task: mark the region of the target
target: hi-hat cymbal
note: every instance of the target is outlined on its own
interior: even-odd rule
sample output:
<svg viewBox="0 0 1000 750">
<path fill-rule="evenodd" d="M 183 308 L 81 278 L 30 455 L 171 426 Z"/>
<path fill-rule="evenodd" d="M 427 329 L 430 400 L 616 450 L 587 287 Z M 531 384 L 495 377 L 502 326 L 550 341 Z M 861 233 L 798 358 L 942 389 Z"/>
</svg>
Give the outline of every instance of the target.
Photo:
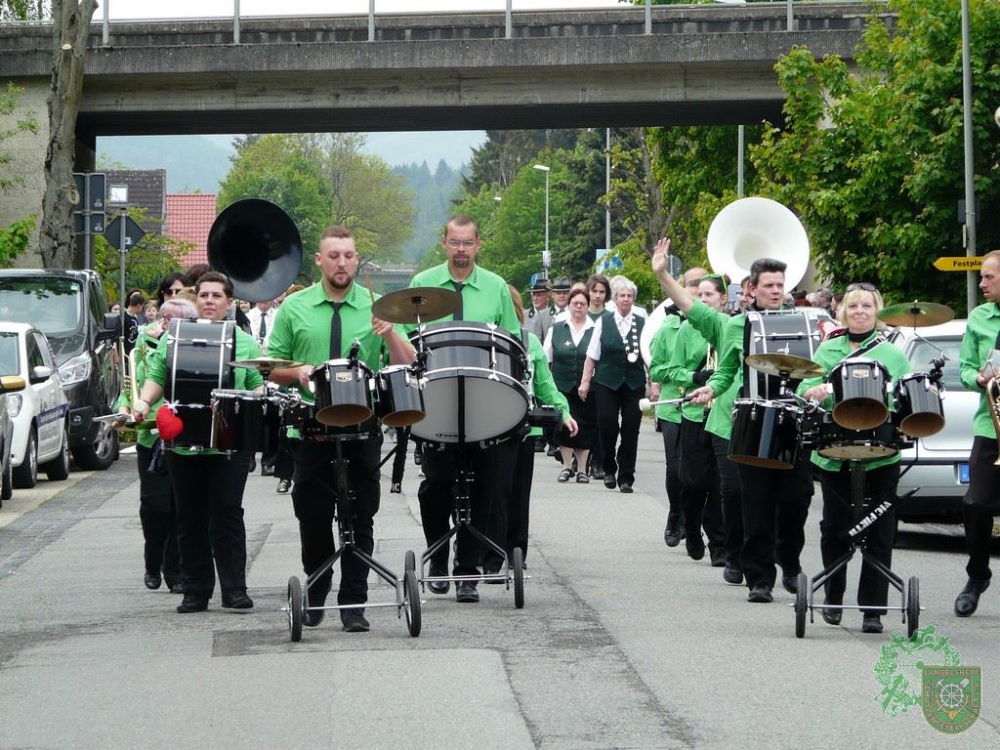
<svg viewBox="0 0 1000 750">
<path fill-rule="evenodd" d="M 372 311 L 375 316 L 389 322 L 406 324 L 431 321 L 455 313 L 461 305 L 461 297 L 457 292 L 439 287 L 414 287 L 394 291 L 378 299 L 372 306 Z"/>
<path fill-rule="evenodd" d="M 915 301 L 911 303 L 903 303 L 885 307 L 878 315 L 879 319 L 889 325 L 895 326 L 918 327 L 937 325 L 950 321 L 956 316 L 951 308 L 940 304 Z"/>
<path fill-rule="evenodd" d="M 262 356 L 260 357 L 243 360 L 236 360 L 229 363 L 229 366 L 234 367 L 251 369 L 255 369 L 262 372 L 269 372 L 273 370 L 301 366 L 303 363 L 290 360 Z"/>
<path fill-rule="evenodd" d="M 746 364 L 756 371 L 766 374 L 798 380 L 823 374 L 822 367 L 808 359 L 794 355 L 774 353 L 764 353 L 746 356 Z"/>
</svg>

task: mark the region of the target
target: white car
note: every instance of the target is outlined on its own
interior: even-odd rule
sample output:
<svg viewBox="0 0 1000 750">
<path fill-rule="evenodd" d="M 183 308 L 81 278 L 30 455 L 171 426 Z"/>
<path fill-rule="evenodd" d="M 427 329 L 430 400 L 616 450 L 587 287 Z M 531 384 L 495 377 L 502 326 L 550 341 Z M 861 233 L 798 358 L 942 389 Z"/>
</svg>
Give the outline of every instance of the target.
<svg viewBox="0 0 1000 750">
<path fill-rule="evenodd" d="M 911 522 L 940 521 L 961 522 L 961 506 L 969 483 L 968 462 L 973 440 L 971 428 L 972 420 L 979 403 L 979 395 L 964 388 L 959 377 L 959 354 L 967 320 L 961 319 L 939 325 L 919 328 L 899 328 L 893 341 L 907 354 L 914 372 L 929 372 L 933 359 L 943 355 L 947 358 L 943 370 L 943 404 L 945 427 L 933 436 L 916 440 L 913 448 L 902 451 L 902 474 L 897 491 L 900 496 L 913 489 L 919 490 L 896 509 L 900 520 Z"/>
<path fill-rule="evenodd" d="M 44 334 L 32 325 L 24 323 L 0 322 L 0 375 L 18 375 L 28 384 L 22 392 L 7 395 L 7 410 L 14 426 L 11 450 L 12 482 L 15 488 L 32 488 L 36 483 L 39 470 L 44 471 L 50 480 L 67 479 L 70 470 L 68 405 L 50 346 Z"/>
</svg>

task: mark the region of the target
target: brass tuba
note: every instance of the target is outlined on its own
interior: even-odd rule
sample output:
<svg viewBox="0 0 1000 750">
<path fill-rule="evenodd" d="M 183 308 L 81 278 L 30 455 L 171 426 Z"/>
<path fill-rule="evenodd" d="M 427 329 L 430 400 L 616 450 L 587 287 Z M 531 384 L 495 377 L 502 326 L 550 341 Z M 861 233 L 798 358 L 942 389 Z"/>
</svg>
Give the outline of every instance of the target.
<svg viewBox="0 0 1000 750">
<path fill-rule="evenodd" d="M 287 289 L 299 274 L 302 260 L 302 241 L 294 222 L 280 207 L 268 201 L 259 199 L 246 199 L 235 202 L 221 212 L 210 229 L 207 246 L 209 266 L 229 277 L 233 285 L 235 297 L 252 303 L 273 300 Z"/>
<path fill-rule="evenodd" d="M 990 362 L 991 375 L 987 381 L 986 386 L 986 397 L 995 432 L 998 445 L 998 458 L 994 461 L 994 465 L 1000 466 L 1000 380 L 998 380 L 999 373 L 992 366 Z"/>
</svg>

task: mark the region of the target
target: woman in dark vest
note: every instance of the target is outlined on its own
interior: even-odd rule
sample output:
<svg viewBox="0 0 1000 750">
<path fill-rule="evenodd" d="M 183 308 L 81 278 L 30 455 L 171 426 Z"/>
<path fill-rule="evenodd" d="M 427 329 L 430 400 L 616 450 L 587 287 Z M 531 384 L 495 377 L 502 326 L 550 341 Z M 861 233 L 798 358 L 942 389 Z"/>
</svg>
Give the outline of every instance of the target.
<svg viewBox="0 0 1000 750">
<path fill-rule="evenodd" d="M 612 283 L 613 308 L 596 321 L 587 353 L 587 360 L 579 391 L 581 398 L 586 400 L 593 380 L 598 420 L 598 435 L 603 455 L 604 485 L 609 489 L 619 488 L 622 493 L 631 493 L 633 488 L 639 429 L 641 424 L 640 400 L 646 392 L 647 374 L 640 352 L 639 343 L 645 319 L 632 312 L 637 286 L 624 276 L 617 276 Z M 621 441 L 616 452 L 619 435 Z"/>
<path fill-rule="evenodd" d="M 578 433 L 571 438 L 564 430 L 557 435 L 557 442 L 562 456 L 563 468 L 558 477 L 558 482 L 567 482 L 573 477 L 572 460 L 575 453 L 577 467 L 576 482 L 585 483 L 590 481 L 585 469 L 591 448 L 597 437 L 596 407 L 593 399 L 585 401 L 579 393 L 594 323 L 588 315 L 590 297 L 586 290 L 579 288 L 570 293 L 568 304 L 569 314 L 567 318 L 554 324 L 549 330 L 544 343 L 545 350 L 557 388 L 567 398 L 571 414 L 578 426 Z"/>
</svg>

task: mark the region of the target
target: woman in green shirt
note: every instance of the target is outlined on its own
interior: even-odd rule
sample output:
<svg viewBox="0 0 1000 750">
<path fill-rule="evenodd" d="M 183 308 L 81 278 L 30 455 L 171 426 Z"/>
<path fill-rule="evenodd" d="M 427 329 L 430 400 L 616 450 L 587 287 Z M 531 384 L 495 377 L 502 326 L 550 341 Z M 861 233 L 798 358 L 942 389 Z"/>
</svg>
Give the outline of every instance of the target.
<svg viewBox="0 0 1000 750">
<path fill-rule="evenodd" d="M 893 381 L 910 373 L 910 365 L 905 353 L 882 336 L 885 325 L 876 317 L 883 306 L 883 299 L 873 284 L 864 283 L 849 285 L 838 313 L 846 332 L 823 341 L 812 359 L 823 368 L 824 375 L 802 381 L 797 390 L 805 398 L 818 402 L 826 409 L 834 405 L 824 378 L 843 358 L 862 356 L 884 364 Z M 823 457 L 815 451 L 811 461 L 819 470 L 823 499 L 823 516 L 820 524 L 822 562 L 827 568 L 849 550 L 851 542 L 845 532 L 855 523 L 850 492 L 850 463 Z M 880 617 L 887 602 L 889 581 L 872 566 L 863 561 L 857 601 L 863 612 L 862 632 L 881 633 L 883 629 Z M 896 500 L 900 458 L 898 452 L 891 456 L 864 460 L 867 493 L 872 507 Z M 866 551 L 890 568 L 895 528 L 895 514 L 891 509 L 869 528 L 865 541 Z M 846 566 L 827 580 L 825 604 L 842 605 L 846 584 Z M 842 620 L 842 609 L 822 609 L 823 620 L 837 626 Z"/>
</svg>

